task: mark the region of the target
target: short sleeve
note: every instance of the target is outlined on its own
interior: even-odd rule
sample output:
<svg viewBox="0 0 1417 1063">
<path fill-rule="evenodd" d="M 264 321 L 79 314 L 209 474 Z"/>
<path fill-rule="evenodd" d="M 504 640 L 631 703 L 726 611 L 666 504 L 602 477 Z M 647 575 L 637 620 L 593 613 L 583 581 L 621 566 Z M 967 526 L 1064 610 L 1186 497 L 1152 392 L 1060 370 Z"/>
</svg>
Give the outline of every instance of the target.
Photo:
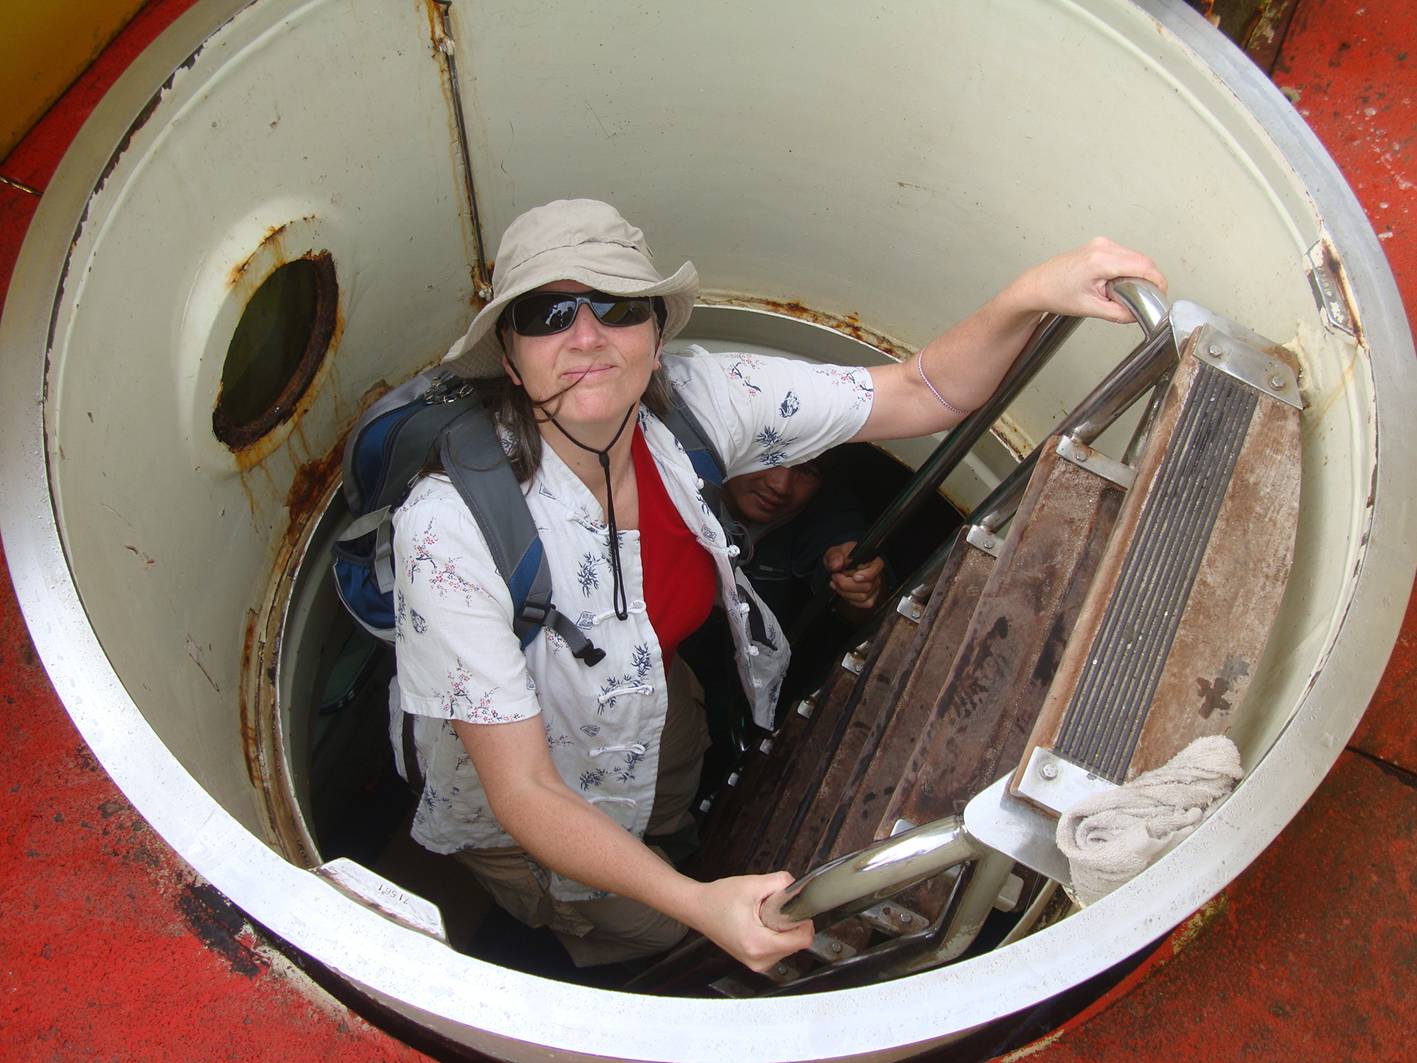
<svg viewBox="0 0 1417 1063">
<path fill-rule="evenodd" d="M 800 360 L 741 353 L 711 353 L 692 346 L 689 353 L 664 359 L 671 385 L 698 418 L 722 455 L 729 478 L 780 465 L 800 464 L 855 436 L 869 416 L 874 395 L 870 373 L 865 367 L 843 367 Z"/>
<path fill-rule="evenodd" d="M 401 708 L 414 714 L 475 723 L 506 723 L 537 716 L 540 708 L 518 639 L 512 631 L 512 606 L 508 590 L 495 568 L 480 529 L 450 484 L 436 477 L 422 480 L 394 517 L 396 655 Z"/>
</svg>

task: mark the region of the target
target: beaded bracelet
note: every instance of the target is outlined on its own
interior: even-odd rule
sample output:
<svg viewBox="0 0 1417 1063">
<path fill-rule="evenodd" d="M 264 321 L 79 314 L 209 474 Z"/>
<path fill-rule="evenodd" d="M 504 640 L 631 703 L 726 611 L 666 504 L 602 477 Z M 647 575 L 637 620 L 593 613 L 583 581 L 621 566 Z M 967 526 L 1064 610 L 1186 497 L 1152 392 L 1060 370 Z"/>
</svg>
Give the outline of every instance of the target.
<svg viewBox="0 0 1417 1063">
<path fill-rule="evenodd" d="M 916 359 L 918 373 L 922 381 L 934 396 L 945 408 L 961 417 L 967 416 L 967 411 L 961 409 L 950 402 L 940 393 L 926 375 L 923 366 L 923 351 Z"/>
</svg>

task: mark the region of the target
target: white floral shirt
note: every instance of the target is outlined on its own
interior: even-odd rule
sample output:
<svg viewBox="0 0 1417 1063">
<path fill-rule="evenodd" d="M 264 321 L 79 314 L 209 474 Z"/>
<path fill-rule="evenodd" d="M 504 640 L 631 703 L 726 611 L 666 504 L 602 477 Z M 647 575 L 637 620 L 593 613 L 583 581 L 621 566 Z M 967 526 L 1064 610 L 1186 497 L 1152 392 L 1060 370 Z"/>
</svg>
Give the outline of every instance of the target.
<svg viewBox="0 0 1417 1063">
<path fill-rule="evenodd" d="M 511 598 L 493 563 L 480 529 L 445 476 L 421 479 L 394 517 L 395 590 L 398 704 L 417 717 L 414 740 L 426 782 L 411 833 L 435 853 L 515 844 L 493 816 L 472 764 L 449 721 L 495 724 L 541 716 L 553 762 L 568 785 L 639 837 L 651 815 L 666 706 L 665 670 L 658 641 L 645 613 L 638 531 L 621 531 L 622 576 L 631 616 L 615 620 L 606 527 L 599 504 L 551 448 L 543 446 L 541 468 L 523 488 L 550 565 L 555 603 L 607 656 L 593 667 L 573 658 L 563 638 L 543 628 L 523 652 L 513 631 Z M 691 347 L 690 354 L 665 357 L 670 383 L 701 422 L 725 464 L 727 477 L 806 460 L 854 436 L 869 415 L 873 393 L 867 370 L 742 354 L 713 354 Z M 701 495 L 702 484 L 674 435 L 644 407 L 639 422 L 671 502 L 715 563 L 722 602 L 731 620 L 741 675 L 759 724 L 769 725 L 789 651 L 777 624 L 733 565 L 736 552 Z M 552 895 L 563 901 L 604 895 L 553 874 Z M 750 598 L 760 611 L 767 637 L 756 643 L 749 635 Z"/>
</svg>

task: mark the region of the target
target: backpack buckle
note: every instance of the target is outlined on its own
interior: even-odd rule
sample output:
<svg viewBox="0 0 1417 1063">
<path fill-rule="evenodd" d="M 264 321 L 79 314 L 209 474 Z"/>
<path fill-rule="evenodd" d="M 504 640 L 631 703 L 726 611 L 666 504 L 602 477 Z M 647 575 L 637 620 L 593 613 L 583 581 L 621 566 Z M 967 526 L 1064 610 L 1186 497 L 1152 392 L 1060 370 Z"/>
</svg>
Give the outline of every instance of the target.
<svg viewBox="0 0 1417 1063">
<path fill-rule="evenodd" d="M 447 372 L 435 379 L 422 396 L 424 401 L 430 404 L 450 404 L 459 400 L 473 390 L 474 385 L 472 381 L 461 377 L 451 372 Z"/>
</svg>

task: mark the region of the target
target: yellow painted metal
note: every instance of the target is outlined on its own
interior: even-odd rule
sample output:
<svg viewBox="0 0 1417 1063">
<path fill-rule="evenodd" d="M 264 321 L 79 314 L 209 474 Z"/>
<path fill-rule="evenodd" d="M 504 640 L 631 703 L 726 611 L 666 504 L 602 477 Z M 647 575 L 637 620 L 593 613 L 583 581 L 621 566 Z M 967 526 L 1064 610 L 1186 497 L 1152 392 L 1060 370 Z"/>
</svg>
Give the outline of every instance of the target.
<svg viewBox="0 0 1417 1063">
<path fill-rule="evenodd" d="M 36 3 L 29 0 L 5 0 L 0 6 L 0 158 L 5 157 L 20 139 L 139 10 L 145 0 L 86 0 L 82 3 Z"/>
</svg>

